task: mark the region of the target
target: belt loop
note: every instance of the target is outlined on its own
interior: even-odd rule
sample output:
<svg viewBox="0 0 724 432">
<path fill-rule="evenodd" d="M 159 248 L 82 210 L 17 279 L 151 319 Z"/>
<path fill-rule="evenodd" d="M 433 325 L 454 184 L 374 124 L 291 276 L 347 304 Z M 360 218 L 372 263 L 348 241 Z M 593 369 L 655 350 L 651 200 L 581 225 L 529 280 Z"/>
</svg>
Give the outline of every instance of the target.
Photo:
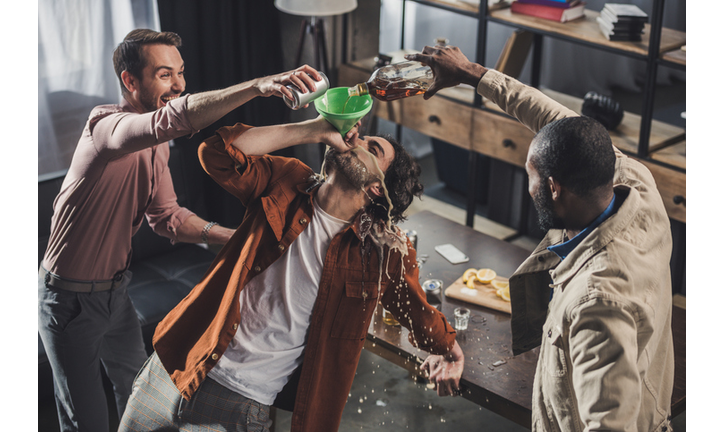
<svg viewBox="0 0 724 432">
<path fill-rule="evenodd" d="M 120 285 L 123 280 L 124 274 L 123 272 L 118 272 L 114 277 L 111 283 L 111 291 L 115 291 L 116 288 Z"/>
<path fill-rule="evenodd" d="M 95 286 L 96 282 L 94 281 L 92 281 L 91 284 L 91 290 L 89 294 L 93 294 L 93 293 L 95 290 Z"/>
<path fill-rule="evenodd" d="M 48 288 L 50 285 L 50 273 L 46 271 L 44 278 L 44 283 L 46 288 Z"/>
</svg>

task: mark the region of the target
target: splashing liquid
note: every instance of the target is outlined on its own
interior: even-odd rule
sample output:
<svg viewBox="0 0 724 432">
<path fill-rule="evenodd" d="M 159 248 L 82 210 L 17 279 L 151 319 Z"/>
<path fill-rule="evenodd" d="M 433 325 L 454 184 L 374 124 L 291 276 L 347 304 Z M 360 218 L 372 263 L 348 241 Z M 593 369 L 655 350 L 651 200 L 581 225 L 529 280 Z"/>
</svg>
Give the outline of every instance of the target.
<svg viewBox="0 0 724 432">
<path fill-rule="evenodd" d="M 379 166 L 377 159 L 367 150 L 359 146 L 351 150 L 356 153 L 359 159 L 359 153 L 366 154 L 372 162 L 376 174 L 379 179 L 388 205 L 387 210 L 387 221 L 374 220 L 364 209 L 360 219 L 361 235 L 363 242 L 369 236 L 372 243 L 379 252 L 379 268 L 378 293 L 382 291 L 382 281 L 383 273 L 389 280 L 389 261 L 393 251 L 400 252 L 401 267 L 400 283 L 393 285 L 393 289 L 398 292 L 398 300 L 402 301 L 400 297 L 405 271 L 404 259 L 409 254 L 407 237 L 401 229 L 391 224 L 391 213 L 393 206 L 386 186 L 384 181 L 385 177 Z M 320 176 L 326 180 L 327 176 L 325 164 L 323 161 L 320 171 Z M 385 257 L 385 247 L 388 251 Z M 363 186 L 362 191 L 367 194 Z"/>
<path fill-rule="evenodd" d="M 381 183 L 382 189 L 384 193 L 385 198 L 388 204 L 388 213 L 387 224 L 388 228 L 391 227 L 391 212 L 393 207 L 387 188 L 385 184 L 385 176 L 380 168 L 376 157 L 374 157 L 369 151 L 359 146 L 350 150 L 358 154 L 361 152 L 367 155 L 372 162 L 377 175 Z M 367 193 L 366 192 L 363 187 L 363 192 Z"/>
</svg>

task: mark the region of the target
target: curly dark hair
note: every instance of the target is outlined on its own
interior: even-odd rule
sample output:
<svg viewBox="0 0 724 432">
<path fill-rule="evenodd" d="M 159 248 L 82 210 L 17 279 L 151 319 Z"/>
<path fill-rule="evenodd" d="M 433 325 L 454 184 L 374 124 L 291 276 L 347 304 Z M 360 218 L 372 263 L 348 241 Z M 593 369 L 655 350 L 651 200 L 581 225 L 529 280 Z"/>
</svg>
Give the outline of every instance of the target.
<svg viewBox="0 0 724 432">
<path fill-rule="evenodd" d="M 550 123 L 541 129 L 534 138 L 535 147 L 531 157 L 531 163 L 543 179 L 552 177 L 580 197 L 588 197 L 601 187 L 609 184 L 613 180 L 616 159 L 609 133 L 601 123 L 589 117 L 582 116 L 564 118 Z"/>
<path fill-rule="evenodd" d="M 420 197 L 423 192 L 423 186 L 419 181 L 421 169 L 416 160 L 407 152 L 405 148 L 390 135 L 379 135 L 392 145 L 395 155 L 385 174 L 385 185 L 388 191 L 390 200 L 393 207 L 391 214 L 391 223 L 396 224 L 406 219 L 404 213 L 411 203 L 415 196 Z M 377 199 L 375 203 L 369 206 L 369 210 L 377 217 L 387 221 L 387 199 L 383 197 Z M 380 203 L 384 208 L 379 205 Z"/>
<path fill-rule="evenodd" d="M 113 56 L 114 69 L 119 80 L 122 91 L 125 94 L 127 90 L 122 80 L 121 75 L 124 70 L 137 78 L 141 78 L 143 69 L 147 63 L 142 50 L 143 46 L 153 44 L 162 44 L 171 46 L 180 47 L 182 43 L 181 38 L 178 34 L 171 32 L 159 32 L 148 29 L 135 29 L 128 33 L 123 40 L 114 51 Z"/>
</svg>

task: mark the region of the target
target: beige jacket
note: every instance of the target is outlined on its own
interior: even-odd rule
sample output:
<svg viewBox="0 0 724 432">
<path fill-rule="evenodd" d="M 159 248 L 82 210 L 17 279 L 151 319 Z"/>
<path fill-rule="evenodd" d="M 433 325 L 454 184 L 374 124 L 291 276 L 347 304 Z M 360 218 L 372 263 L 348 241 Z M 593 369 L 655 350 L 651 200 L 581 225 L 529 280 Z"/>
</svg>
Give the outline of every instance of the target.
<svg viewBox="0 0 724 432">
<path fill-rule="evenodd" d="M 642 164 L 616 150 L 617 159 L 613 187 L 626 197 L 619 210 L 596 228 L 562 261 L 545 247 L 562 243 L 564 238 L 562 230 L 550 230 L 535 250 L 510 279 L 511 284 L 513 347 L 516 354 L 541 345 L 533 389 L 532 424 L 533 431 L 670 431 L 669 418 L 674 372 L 673 341 L 671 331 L 672 296 L 669 264 L 672 248 L 669 220 L 652 175 Z M 480 81 L 477 91 L 535 132 L 552 120 L 579 115 L 548 98 L 540 92 L 491 69 Z"/>
</svg>

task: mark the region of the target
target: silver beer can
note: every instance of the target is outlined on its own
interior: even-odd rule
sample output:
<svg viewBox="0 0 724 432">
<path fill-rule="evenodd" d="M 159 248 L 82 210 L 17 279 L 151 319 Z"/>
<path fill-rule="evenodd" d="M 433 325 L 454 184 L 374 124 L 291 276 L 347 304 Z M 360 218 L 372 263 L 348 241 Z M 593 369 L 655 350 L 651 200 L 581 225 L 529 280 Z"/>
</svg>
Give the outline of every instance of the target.
<svg viewBox="0 0 724 432">
<path fill-rule="evenodd" d="M 443 281 L 436 279 L 431 279 L 423 282 L 422 287 L 425 292 L 427 301 L 430 305 L 440 310 L 442 303 L 442 295 Z"/>
<path fill-rule="evenodd" d="M 293 99 L 289 99 L 285 94 L 283 97 L 284 101 L 288 107 L 294 110 L 298 110 L 319 97 L 325 94 L 330 85 L 328 78 L 323 72 L 318 72 L 322 77 L 322 81 L 315 81 L 316 89 L 314 92 L 310 91 L 306 93 L 302 93 L 295 85 L 288 85 L 287 87 L 291 92 L 293 96 Z"/>
</svg>

